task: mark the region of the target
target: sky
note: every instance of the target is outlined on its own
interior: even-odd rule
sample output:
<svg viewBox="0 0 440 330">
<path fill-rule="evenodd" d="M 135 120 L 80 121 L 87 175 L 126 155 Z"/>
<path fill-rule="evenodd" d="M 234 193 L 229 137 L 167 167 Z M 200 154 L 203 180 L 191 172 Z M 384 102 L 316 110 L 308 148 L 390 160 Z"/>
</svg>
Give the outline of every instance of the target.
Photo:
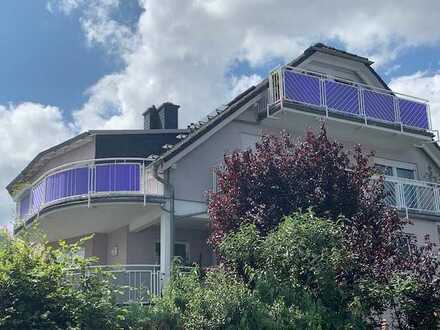
<svg viewBox="0 0 440 330">
<path fill-rule="evenodd" d="M 296 57 L 312 44 L 320 42 L 368 57 L 375 62 L 374 67 L 394 91 L 430 99 L 434 128 L 440 129 L 440 4 L 437 0 L 411 1 L 362 1 L 223 0 L 2 0 L 0 12 L 0 186 L 5 187 L 37 153 L 87 129 L 125 129 L 142 127 L 141 113 L 150 105 L 170 101 L 181 105 L 181 127 L 198 119 L 225 103 L 242 90 L 266 77 L 271 69 Z M 0 191 L 0 224 L 9 224 L 13 217 L 14 205 L 3 187 Z"/>
</svg>

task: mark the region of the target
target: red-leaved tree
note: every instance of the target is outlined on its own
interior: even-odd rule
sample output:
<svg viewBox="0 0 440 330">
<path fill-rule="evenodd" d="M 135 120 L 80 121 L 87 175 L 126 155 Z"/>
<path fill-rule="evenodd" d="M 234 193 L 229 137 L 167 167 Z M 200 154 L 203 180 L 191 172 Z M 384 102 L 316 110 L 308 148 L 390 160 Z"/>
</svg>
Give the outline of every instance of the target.
<svg viewBox="0 0 440 330">
<path fill-rule="evenodd" d="M 303 140 L 295 140 L 286 133 L 276 136 L 264 136 L 256 145 L 255 150 L 237 151 L 224 157 L 224 166 L 218 170 L 218 191 L 209 195 L 209 211 L 212 227 L 211 243 L 215 248 L 228 233 L 237 229 L 244 223 L 255 223 L 260 233 L 264 235 L 276 227 L 283 217 L 299 210 L 312 209 L 317 216 L 336 220 L 341 216 L 345 218 L 347 239 L 353 252 L 366 267 L 394 267 L 390 265 L 395 249 L 394 243 L 400 234 L 405 222 L 399 218 L 397 211 L 389 208 L 385 202 L 386 193 L 382 179 L 372 180 L 376 172 L 370 161 L 370 155 L 364 154 L 359 146 L 350 151 L 345 151 L 343 145 L 329 139 L 323 125 L 318 135 L 309 131 Z"/>
<path fill-rule="evenodd" d="M 412 329 L 419 324 L 436 327 L 440 325 L 440 262 L 433 258 L 433 244 L 427 240 L 424 247 L 416 247 L 410 255 L 402 249 L 400 243 L 407 220 L 400 218 L 396 209 L 389 207 L 386 203 L 387 194 L 382 177 L 378 176 L 371 159 L 372 154 L 364 154 L 359 146 L 346 152 L 341 143 L 329 140 L 324 124 L 319 133 L 308 132 L 303 139 L 295 140 L 285 132 L 277 136 L 263 136 L 253 150 L 237 151 L 224 157 L 224 166 L 217 171 L 218 190 L 210 193 L 208 210 L 211 219 L 212 231 L 210 242 L 216 250 L 226 235 L 237 230 L 243 224 L 254 223 L 261 238 L 277 227 L 283 217 L 298 211 L 310 209 L 319 217 L 343 222 L 345 248 L 352 261 L 349 267 L 339 270 L 338 283 L 354 297 L 359 297 L 369 306 L 368 311 L 377 311 L 376 318 L 387 309 L 393 309 L 399 328 Z M 419 303 L 430 303 L 422 308 Z"/>
</svg>

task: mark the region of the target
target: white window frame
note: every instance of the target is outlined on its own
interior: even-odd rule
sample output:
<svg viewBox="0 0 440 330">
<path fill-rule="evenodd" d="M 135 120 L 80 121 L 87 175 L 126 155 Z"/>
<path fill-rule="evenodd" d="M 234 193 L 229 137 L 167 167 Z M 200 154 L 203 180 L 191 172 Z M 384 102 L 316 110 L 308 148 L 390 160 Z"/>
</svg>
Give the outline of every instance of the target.
<svg viewBox="0 0 440 330">
<path fill-rule="evenodd" d="M 397 176 L 397 168 L 399 168 L 414 171 L 414 180 L 418 180 L 417 164 L 399 161 L 381 158 L 375 157 L 375 164 L 380 165 L 391 167 L 393 174 L 391 178 L 398 181 L 401 180 L 401 181 L 410 180 L 410 179 L 401 178 Z M 400 195 L 405 193 L 401 190 L 400 194 L 396 185 L 396 194 L 397 198 L 396 202 L 398 207 L 403 208 L 407 210 L 409 206 L 407 201 L 403 202 L 404 196 Z M 416 205 L 420 205 L 419 199 L 420 197 L 416 190 Z"/>
<path fill-rule="evenodd" d="M 389 160 L 389 159 L 375 157 L 374 159 L 374 163 L 378 165 L 388 166 L 392 168 L 393 173 L 393 177 L 398 178 L 397 173 L 397 168 L 400 168 L 414 171 L 414 177 L 417 181 L 418 175 L 418 173 L 416 164 L 412 163 L 405 162 L 393 160 Z"/>
</svg>

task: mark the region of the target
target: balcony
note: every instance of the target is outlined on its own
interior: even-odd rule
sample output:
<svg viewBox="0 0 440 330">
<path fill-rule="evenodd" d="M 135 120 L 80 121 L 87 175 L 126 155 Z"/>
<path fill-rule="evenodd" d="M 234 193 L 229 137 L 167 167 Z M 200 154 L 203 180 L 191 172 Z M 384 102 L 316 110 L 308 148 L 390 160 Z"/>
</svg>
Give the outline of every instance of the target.
<svg viewBox="0 0 440 330">
<path fill-rule="evenodd" d="M 145 167 L 148 163 L 145 159 L 135 158 L 113 158 L 111 159 L 97 159 L 66 164 L 48 171 L 21 193 L 17 202 L 17 219 L 23 221 L 33 217 L 49 206 L 65 202 L 82 200 L 90 205 L 94 199 L 102 197 L 133 197 L 143 200 L 144 205 L 151 196 L 159 197 L 163 195 L 163 185 L 154 178 L 151 171 Z"/>
<path fill-rule="evenodd" d="M 294 107 L 303 106 L 305 111 L 322 114 L 328 117 L 357 121 L 365 125 L 382 126 L 417 133 L 426 133 L 431 130 L 429 104 L 425 100 L 391 91 L 349 81 L 314 72 L 291 67 L 283 67 L 272 72 L 269 77 L 269 100 L 268 115 L 272 115 L 276 111 L 290 104 Z"/>
<path fill-rule="evenodd" d="M 440 185 L 435 183 L 385 176 L 385 189 L 388 193 L 386 200 L 387 204 L 400 210 L 406 213 L 407 217 L 409 213 L 414 213 L 418 214 L 440 216 Z"/>
</svg>

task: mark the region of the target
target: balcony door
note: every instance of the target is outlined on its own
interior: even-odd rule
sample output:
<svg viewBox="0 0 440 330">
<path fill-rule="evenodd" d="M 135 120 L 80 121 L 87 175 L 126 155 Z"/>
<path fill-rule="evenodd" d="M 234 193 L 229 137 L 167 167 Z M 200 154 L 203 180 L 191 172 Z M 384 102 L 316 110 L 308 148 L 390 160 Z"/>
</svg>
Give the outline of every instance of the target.
<svg viewBox="0 0 440 330">
<path fill-rule="evenodd" d="M 405 183 L 405 179 L 410 180 L 416 180 L 416 166 L 413 164 L 380 159 L 376 159 L 376 163 L 375 166 L 379 173 L 392 179 L 385 183 L 385 190 L 390 193 L 387 198 L 390 204 L 394 206 L 414 209 L 418 209 L 418 201 L 417 186 L 412 184 L 409 182 Z M 393 180 L 393 178 L 402 179 L 401 183 L 397 180 Z"/>
</svg>

